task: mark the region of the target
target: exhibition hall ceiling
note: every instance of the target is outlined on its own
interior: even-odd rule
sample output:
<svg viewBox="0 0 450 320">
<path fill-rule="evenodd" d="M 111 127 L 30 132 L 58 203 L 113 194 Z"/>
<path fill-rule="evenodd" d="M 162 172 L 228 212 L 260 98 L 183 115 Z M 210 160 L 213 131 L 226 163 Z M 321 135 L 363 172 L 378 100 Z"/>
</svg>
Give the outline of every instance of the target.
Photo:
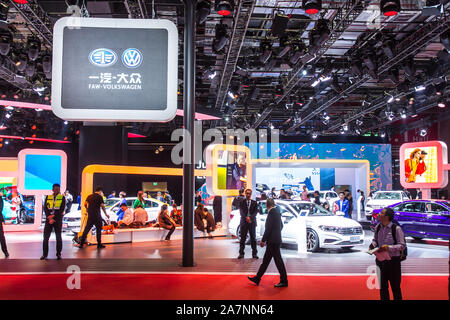
<svg viewBox="0 0 450 320">
<path fill-rule="evenodd" d="M 224 1 L 200 0 L 197 5 L 196 54 L 196 106 L 198 111 L 220 116 L 221 120 L 204 121 L 205 127 L 230 128 L 278 128 L 283 135 L 301 136 L 352 135 L 389 135 L 407 128 L 403 123 L 416 115 L 424 128 L 448 113 L 448 97 L 447 78 L 449 74 L 450 24 L 449 18 L 450 5 L 448 0 L 425 1 L 419 0 L 388 1 L 393 7 L 385 7 L 386 1 L 356 0 L 326 1 L 262 0 Z M 147 18 L 170 19 L 179 29 L 179 84 L 178 109 L 183 107 L 183 50 L 184 6 L 181 0 L 144 0 L 102 1 L 98 0 L 36 1 L 0 0 L 0 88 L 1 100 L 12 100 L 50 104 L 52 31 L 54 23 L 61 17 L 69 16 L 74 4 L 79 6 L 81 16 L 109 18 Z M 67 123 L 55 117 L 50 111 L 8 107 L 0 107 L 0 134 L 27 136 L 35 134 L 42 137 L 76 140 L 81 123 Z M 127 123 L 131 131 L 149 136 L 162 134 L 182 126 L 182 117 L 165 124 Z"/>
</svg>

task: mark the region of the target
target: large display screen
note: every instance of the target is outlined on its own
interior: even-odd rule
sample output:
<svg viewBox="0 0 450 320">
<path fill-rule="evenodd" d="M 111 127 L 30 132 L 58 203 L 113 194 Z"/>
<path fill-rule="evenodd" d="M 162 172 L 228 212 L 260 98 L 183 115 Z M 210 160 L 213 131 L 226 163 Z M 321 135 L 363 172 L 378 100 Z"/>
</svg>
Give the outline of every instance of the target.
<svg viewBox="0 0 450 320">
<path fill-rule="evenodd" d="M 62 161 L 61 156 L 57 155 L 44 155 L 28 154 L 25 158 L 25 176 L 24 185 L 26 190 L 51 190 L 54 183 L 61 184 L 61 167 Z"/>
<path fill-rule="evenodd" d="M 219 157 L 217 163 L 217 173 L 218 189 L 227 190 L 231 190 L 236 189 L 238 190 L 247 188 L 247 161 L 245 152 L 238 152 L 234 151 L 220 150 L 218 153 Z"/>
<path fill-rule="evenodd" d="M 423 147 L 421 148 L 406 148 L 404 151 L 404 164 L 405 176 L 402 178 L 408 183 L 435 183 L 438 181 L 437 162 L 438 162 L 437 155 L 437 147 Z"/>
<path fill-rule="evenodd" d="M 370 164 L 370 188 L 372 191 L 383 190 L 392 190 L 392 167 L 391 144 L 359 144 L 353 143 L 349 144 L 343 143 L 281 143 L 277 144 L 265 143 L 248 143 L 253 158 L 262 159 L 278 159 L 331 160 L 335 159 L 340 160 L 367 160 Z M 336 171 L 330 168 L 329 169 L 321 168 L 319 173 L 320 179 L 320 186 L 313 185 L 314 189 L 319 188 L 324 190 L 341 183 L 339 182 L 346 173 L 343 171 Z M 257 175 L 256 183 L 264 183 Z M 314 170 L 314 164 L 312 164 L 310 170 Z"/>
<path fill-rule="evenodd" d="M 35 209 L 35 201 L 34 196 L 29 196 L 21 195 L 17 190 L 17 178 L 13 177 L 0 177 L 0 195 L 3 200 L 3 209 L 2 214 L 6 225 L 32 224 L 34 223 Z"/>
</svg>

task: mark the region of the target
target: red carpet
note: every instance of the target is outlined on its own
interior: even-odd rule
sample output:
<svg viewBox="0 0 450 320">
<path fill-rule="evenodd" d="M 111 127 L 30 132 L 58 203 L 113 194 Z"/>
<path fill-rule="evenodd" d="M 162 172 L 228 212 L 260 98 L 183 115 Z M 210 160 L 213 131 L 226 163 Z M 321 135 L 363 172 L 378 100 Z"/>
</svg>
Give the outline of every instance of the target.
<svg viewBox="0 0 450 320">
<path fill-rule="evenodd" d="M 274 288 L 273 284 L 278 282 L 279 276 L 265 276 L 258 287 L 248 281 L 245 275 L 145 274 L 81 274 L 81 289 L 69 290 L 66 285 L 69 274 L 54 274 L 50 275 L 0 275 L 0 299 L 134 299 L 169 300 L 188 299 L 197 300 L 201 299 L 238 300 L 306 299 L 311 300 L 376 300 L 380 297 L 377 289 L 371 290 L 367 288 L 367 276 L 289 276 L 289 288 Z M 404 299 L 421 300 L 448 300 L 448 277 L 442 276 L 403 276 L 402 281 L 402 288 Z"/>
</svg>

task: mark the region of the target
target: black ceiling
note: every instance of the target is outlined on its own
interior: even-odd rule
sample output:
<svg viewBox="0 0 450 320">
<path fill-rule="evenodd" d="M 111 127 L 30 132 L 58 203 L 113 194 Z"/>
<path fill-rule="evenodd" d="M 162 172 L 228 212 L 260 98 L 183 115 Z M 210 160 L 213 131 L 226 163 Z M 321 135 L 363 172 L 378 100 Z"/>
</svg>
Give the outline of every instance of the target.
<svg viewBox="0 0 450 320">
<path fill-rule="evenodd" d="M 322 10 L 316 15 L 307 15 L 302 8 L 302 1 L 245 0 L 236 2 L 232 15 L 223 18 L 213 8 L 205 23 L 197 25 L 196 48 L 196 106 L 198 110 L 222 116 L 222 120 L 206 122 L 205 125 L 220 128 L 264 128 L 272 126 L 280 129 L 284 135 L 339 135 L 345 123 L 349 128 L 344 134 L 355 135 L 385 131 L 391 133 L 398 129 L 402 111 L 409 115 L 417 111 L 427 123 L 448 114 L 448 102 L 447 77 L 449 73 L 449 0 L 441 0 L 445 13 L 434 15 L 424 15 L 422 1 L 401 0 L 401 10 L 396 16 L 386 17 L 379 12 L 379 0 L 322 1 Z M 20 100 L 49 104 L 51 81 L 43 72 L 43 55 L 51 53 L 51 29 L 56 20 L 67 15 L 68 4 L 77 3 L 80 7 L 84 4 L 89 17 L 130 18 L 158 18 L 171 20 L 178 26 L 180 43 L 179 62 L 179 79 L 183 79 L 183 49 L 184 7 L 181 0 L 61 1 L 29 0 L 27 5 L 14 5 L 14 0 L 0 2 L 9 6 L 8 27 L 14 37 L 14 43 L 8 56 L 0 56 L 1 62 L 0 92 L 10 100 L 17 93 Z M 5 119 L 6 110 L 1 110 L 0 123 L 7 127 L 1 134 L 27 135 L 35 133 L 52 138 L 69 135 L 69 139 L 75 139 L 80 123 L 64 124 L 50 112 L 14 108 L 11 118 Z M 42 44 L 41 54 L 36 61 L 36 73 L 31 77 L 11 67 L 9 71 L 4 68 L 9 63 L 16 64 L 30 34 L 38 37 Z M 136 131 L 147 134 L 166 132 L 181 126 L 180 117 L 168 124 L 129 124 Z M 275 36 L 271 26 L 277 13 L 289 17 L 283 37 Z M 215 51 L 216 24 L 227 25 L 227 42 L 223 49 Z M 179 108 L 182 108 L 183 82 L 179 81 Z M 32 89 L 47 87 L 41 96 Z M 416 92 L 415 88 L 425 84 L 426 90 Z M 437 108 L 439 102 L 447 103 L 447 108 Z M 386 115 L 394 116 L 392 120 L 386 122 Z M 215 72 L 215 78 L 208 77 Z"/>
</svg>

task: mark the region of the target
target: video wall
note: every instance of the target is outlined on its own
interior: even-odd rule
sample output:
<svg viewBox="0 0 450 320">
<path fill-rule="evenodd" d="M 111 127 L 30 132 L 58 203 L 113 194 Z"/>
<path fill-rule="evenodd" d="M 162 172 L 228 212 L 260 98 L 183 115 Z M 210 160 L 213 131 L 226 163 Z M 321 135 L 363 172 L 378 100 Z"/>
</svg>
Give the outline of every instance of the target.
<svg viewBox="0 0 450 320">
<path fill-rule="evenodd" d="M 368 160 L 370 163 L 370 187 L 371 191 L 392 189 L 392 167 L 391 144 L 356 144 L 334 143 L 281 143 L 277 144 L 265 143 L 251 143 L 247 145 L 251 149 L 252 158 L 261 159 L 282 159 L 337 160 Z M 317 169 L 312 164 L 311 168 L 302 168 L 297 172 L 292 172 L 290 167 L 288 174 L 296 175 L 297 183 L 307 182 L 310 179 L 319 185 L 317 186 L 313 184 L 313 190 L 320 189 L 325 190 L 338 183 L 335 182 L 340 174 L 331 168 L 323 169 L 325 168 Z M 259 174 L 262 174 L 264 180 L 269 177 L 265 173 L 266 167 L 264 170 L 258 170 L 256 178 L 256 183 L 262 183 Z M 282 173 L 282 178 L 287 176 Z M 275 178 L 270 179 L 278 179 L 280 175 Z"/>
</svg>

